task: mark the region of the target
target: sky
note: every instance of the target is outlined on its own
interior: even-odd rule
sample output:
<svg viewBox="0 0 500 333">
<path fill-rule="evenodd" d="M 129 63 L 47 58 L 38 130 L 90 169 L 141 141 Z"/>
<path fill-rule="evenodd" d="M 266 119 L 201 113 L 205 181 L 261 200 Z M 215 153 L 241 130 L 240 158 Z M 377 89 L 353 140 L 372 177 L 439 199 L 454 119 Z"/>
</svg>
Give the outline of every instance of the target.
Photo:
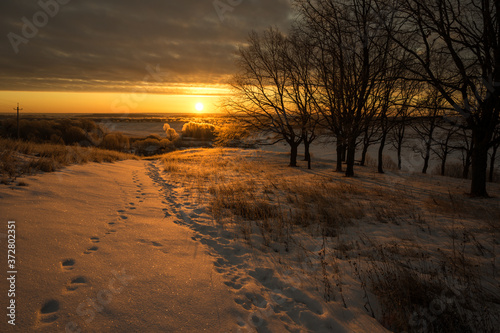
<svg viewBox="0 0 500 333">
<path fill-rule="evenodd" d="M 29 113 L 86 112 L 94 113 L 171 112 L 194 112 L 196 103 L 204 103 L 206 112 L 215 112 L 220 97 L 228 94 L 226 83 L 235 69 L 235 51 L 244 44 L 251 30 L 260 31 L 272 25 L 286 31 L 292 16 L 290 0 L 103 0 L 1 0 L 0 5 L 0 113 L 12 112 L 18 101 L 24 111 Z"/>
</svg>

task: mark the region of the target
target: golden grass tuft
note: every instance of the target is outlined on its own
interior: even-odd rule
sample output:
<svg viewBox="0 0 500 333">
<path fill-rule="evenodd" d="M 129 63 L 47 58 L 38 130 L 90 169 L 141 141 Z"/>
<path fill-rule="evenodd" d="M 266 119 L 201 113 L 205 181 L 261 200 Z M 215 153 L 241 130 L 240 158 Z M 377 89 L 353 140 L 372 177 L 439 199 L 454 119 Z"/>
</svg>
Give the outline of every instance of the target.
<svg viewBox="0 0 500 333">
<path fill-rule="evenodd" d="M 111 162 L 128 159 L 138 159 L 134 155 L 94 148 L 87 148 L 76 146 L 69 146 L 53 144 L 40 144 L 29 142 L 6 139 L 0 139 L 0 172 L 4 178 L 7 177 L 14 179 L 24 174 L 30 174 L 41 171 L 44 172 L 52 172 L 66 166 L 74 164 L 82 164 L 90 162 Z"/>
</svg>

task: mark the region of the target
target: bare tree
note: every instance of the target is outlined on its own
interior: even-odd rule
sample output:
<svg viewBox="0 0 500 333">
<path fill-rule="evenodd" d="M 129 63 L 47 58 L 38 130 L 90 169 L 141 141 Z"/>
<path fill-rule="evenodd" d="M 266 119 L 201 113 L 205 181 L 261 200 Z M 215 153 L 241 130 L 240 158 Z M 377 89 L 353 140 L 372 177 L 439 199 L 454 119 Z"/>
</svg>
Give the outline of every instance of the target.
<svg viewBox="0 0 500 333">
<path fill-rule="evenodd" d="M 394 121 L 394 125 L 391 132 L 392 136 L 391 140 L 392 146 L 396 149 L 397 155 L 397 159 L 398 169 L 401 170 L 402 168 L 402 151 L 406 136 L 406 130 L 409 123 L 409 116 L 408 109 L 405 109 L 400 112 L 399 118 L 398 116 Z"/>
<path fill-rule="evenodd" d="M 426 94 L 421 100 L 415 110 L 414 117 L 411 126 L 423 144 L 422 148 L 417 147 L 416 150 L 419 150 L 424 161 L 422 171 L 423 175 L 427 173 L 433 145 L 435 141 L 434 136 L 438 125 L 439 119 L 444 113 L 443 99 L 437 91 L 431 87 Z"/>
<path fill-rule="evenodd" d="M 398 9 L 400 22 L 398 34 L 393 35 L 396 42 L 404 49 L 411 54 L 414 61 L 408 67 L 416 76 L 434 86 L 449 105 L 464 117 L 472 133 L 473 144 L 472 163 L 472 178 L 470 194 L 474 196 L 488 196 L 486 188 L 486 176 L 488 151 L 492 144 L 493 131 L 499 122 L 500 102 L 500 2 L 487 0 L 406 0 L 393 3 Z"/>
<path fill-rule="evenodd" d="M 396 149 L 397 155 L 398 170 L 402 170 L 402 151 L 405 141 L 407 128 L 410 123 L 411 117 L 414 113 L 414 101 L 421 91 L 421 85 L 413 81 L 405 80 L 400 80 L 399 90 L 398 88 L 399 101 L 395 104 L 398 109 L 395 117 L 392 120 L 392 125 L 390 128 L 390 137 L 389 139 L 392 145 Z"/>
<path fill-rule="evenodd" d="M 387 21 L 391 17 L 382 17 L 382 13 L 374 0 L 348 0 L 344 1 L 326 0 L 297 0 L 297 4 L 306 35 L 314 42 L 318 50 L 317 66 L 321 84 L 321 95 L 319 99 L 324 120 L 327 127 L 337 139 L 337 153 L 339 157 L 343 149 L 347 146 L 346 169 L 345 176 L 354 176 L 355 155 L 359 137 L 364 133 L 366 128 L 370 123 L 377 110 L 373 103 L 379 103 L 373 96 L 383 81 L 391 44 L 385 29 L 381 29 L 380 20 Z M 337 170 L 342 167 L 337 159 Z"/>
<path fill-rule="evenodd" d="M 463 166 L 462 177 L 468 180 L 472 162 L 472 155 L 474 148 L 474 143 L 472 138 L 471 131 L 466 128 L 465 126 L 461 126 L 457 132 L 460 139 L 458 140 L 459 144 L 453 148 L 461 152 L 462 164 Z"/>
<path fill-rule="evenodd" d="M 299 29 L 295 29 L 294 33 L 288 37 L 288 46 L 285 50 L 284 61 L 285 69 L 289 84 L 285 88 L 286 94 L 295 106 L 300 118 L 299 122 L 301 127 L 302 139 L 305 149 L 305 159 L 308 163 L 308 169 L 311 169 L 311 161 L 310 146 L 318 137 L 319 112 L 317 108 L 318 104 L 315 100 L 315 96 L 318 89 L 317 78 L 314 74 L 314 66 L 312 59 L 315 51 L 313 46 L 307 38 Z"/>
<path fill-rule="evenodd" d="M 498 148 L 500 147 L 500 126 L 498 126 L 495 130 L 493 142 L 491 149 L 490 161 L 489 176 L 489 181 L 492 182 L 494 181 L 495 167 L 496 160 Z"/>
<path fill-rule="evenodd" d="M 361 157 L 360 162 L 360 166 L 365 166 L 367 153 L 370 146 L 380 142 L 380 123 L 377 121 L 372 121 L 365 129 L 361 142 L 362 146 Z"/>
<path fill-rule="evenodd" d="M 290 166 L 296 166 L 298 147 L 302 141 L 302 130 L 298 125 L 296 115 L 290 108 L 290 104 L 286 97 L 286 86 L 289 84 L 283 62 L 283 58 L 287 42 L 285 37 L 279 32 L 274 29 L 269 29 L 260 35 L 255 32 L 251 33 L 248 40 L 248 46 L 240 48 L 238 55 L 238 66 L 240 71 L 235 76 L 231 85 L 234 93 L 232 98 L 226 101 L 225 107 L 230 114 L 238 116 L 240 121 L 249 129 L 275 135 L 276 143 L 284 140 L 290 147 L 291 151 L 290 158 Z"/>
<path fill-rule="evenodd" d="M 458 139 L 457 132 L 459 130 L 455 124 L 445 121 L 441 120 L 437 123 L 436 127 L 439 131 L 439 132 L 434 139 L 436 144 L 431 148 L 435 155 L 439 157 L 441 161 L 440 172 L 441 176 L 444 176 L 446 172 L 446 165 L 449 155 L 457 149 L 453 146 L 453 142 Z"/>
</svg>

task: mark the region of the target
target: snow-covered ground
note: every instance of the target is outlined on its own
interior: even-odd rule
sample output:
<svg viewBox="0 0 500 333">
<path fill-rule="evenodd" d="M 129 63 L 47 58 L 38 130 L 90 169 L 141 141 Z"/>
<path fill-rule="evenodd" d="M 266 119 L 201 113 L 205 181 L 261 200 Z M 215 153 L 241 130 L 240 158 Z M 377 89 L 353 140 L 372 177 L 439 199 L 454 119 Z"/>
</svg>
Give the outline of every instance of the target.
<svg viewBox="0 0 500 333">
<path fill-rule="evenodd" d="M 225 246 L 220 246 L 220 232 L 206 233 L 206 221 L 191 218 L 186 224 L 198 231 L 201 241 L 210 245 L 220 258 L 223 274 L 235 284 L 243 307 L 257 314 L 257 331 L 265 331 L 278 317 L 288 331 L 361 332 L 383 330 L 382 326 L 373 320 L 372 315 L 389 327 L 404 327 L 418 331 L 422 328 L 459 322 L 456 312 L 460 313 L 462 320 L 473 323 L 499 314 L 500 282 L 498 271 L 500 260 L 497 249 L 500 244 L 500 185 L 489 184 L 490 194 L 496 197 L 486 200 L 466 198 L 469 181 L 409 172 L 377 174 L 373 168 L 356 168 L 358 178 L 346 178 L 332 170 L 333 160 L 316 159 L 315 170 L 306 170 L 304 161 L 297 169 L 287 167 L 287 154 L 263 150 L 247 151 L 236 149 L 205 150 L 201 149 L 172 153 L 165 158 L 166 172 L 163 176 L 181 192 L 191 189 L 198 195 L 193 199 L 213 213 L 225 238 L 241 240 Z M 239 261 L 230 254 L 241 252 L 241 244 L 245 244 L 244 261 Z M 463 300 L 476 310 L 463 316 Z M 449 302 L 436 317 L 434 305 Z M 258 282 L 259 288 L 248 286 L 248 275 Z M 455 298 L 443 298 L 436 290 L 446 295 L 453 294 Z M 245 215 L 256 217 L 256 221 L 249 223 Z M 486 304 L 474 294 L 489 298 Z M 482 311 L 478 306 L 487 306 L 489 311 Z M 415 295 L 404 295 L 414 288 Z M 258 302 L 247 302 L 249 296 Z M 375 295 L 370 291 L 381 287 Z M 252 255 L 245 257 L 249 247 Z M 247 327 L 253 324 L 247 320 Z"/>
<path fill-rule="evenodd" d="M 468 181 L 406 173 L 377 174 L 371 168 L 357 168 L 358 177 L 349 179 L 332 171 L 333 161 L 316 157 L 313 171 L 287 168 L 287 154 L 260 150 L 217 149 L 213 150 L 197 149 L 168 154 L 165 161 L 127 161 L 110 164 L 92 164 L 69 167 L 61 171 L 23 178 L 28 187 L 0 187 L 0 233 L 7 233 L 6 221 L 16 220 L 17 267 L 16 326 L 11 327 L 4 318 L 0 324 L 0 331 L 29 332 L 175 332 L 387 332 L 377 319 L 389 326 L 395 321 L 372 290 L 368 273 L 405 261 L 429 262 L 428 270 L 434 272 L 431 263 L 446 265 L 461 255 L 482 275 L 480 284 L 490 291 L 495 305 L 500 289 L 499 225 L 500 185 L 491 183 L 487 189 L 495 198 L 483 200 L 465 198 Z M 277 228 L 264 224 L 274 220 L 255 222 L 232 214 L 229 206 L 215 206 L 223 192 L 242 204 L 267 202 L 285 213 L 272 218 L 288 216 L 288 212 L 308 212 L 299 217 L 310 222 L 309 226 L 288 225 L 275 234 Z M 346 219 L 337 223 L 328 235 L 315 229 L 314 212 L 307 210 L 322 199 L 318 195 L 331 199 L 331 208 Z M 470 295 L 452 281 L 457 300 Z M 425 324 L 439 323 L 439 315 L 432 313 Z M 303 207 L 294 195 L 313 198 Z M 2 296 L 9 288 L 3 276 L 0 285 Z M 5 274 L 6 255 L 1 255 L 1 274 Z M 6 253 L 6 239 L 1 237 L 1 250 Z M 8 303 L 4 295 L 0 300 L 4 310 Z M 462 276 L 450 272 L 450 277 Z"/>
<path fill-rule="evenodd" d="M 212 257 L 207 254 L 206 246 L 192 239 L 193 231 L 176 223 L 176 217 L 165 215 L 166 202 L 158 187 L 147 174 L 152 162 L 127 161 L 113 164 L 92 164 L 70 167 L 58 172 L 23 178 L 29 186 L 12 188 L 0 186 L 0 203 L 1 233 L 7 234 L 7 221 L 16 221 L 17 266 L 16 319 L 14 328 L 8 323 L 4 312 L 0 324 L 1 332 L 84 332 L 220 332 L 233 331 L 237 326 L 238 309 L 234 305 L 230 291 L 214 268 Z M 7 257 L 6 236 L 1 239 L 1 296 L 2 312 L 6 311 L 8 286 L 6 278 Z"/>
</svg>

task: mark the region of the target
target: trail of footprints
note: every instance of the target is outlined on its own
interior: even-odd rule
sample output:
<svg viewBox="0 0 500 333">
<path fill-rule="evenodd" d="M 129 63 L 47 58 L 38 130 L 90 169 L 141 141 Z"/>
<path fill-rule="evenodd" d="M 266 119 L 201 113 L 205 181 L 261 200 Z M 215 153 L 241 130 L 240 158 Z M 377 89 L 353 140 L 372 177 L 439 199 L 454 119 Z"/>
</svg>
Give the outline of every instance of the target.
<svg viewBox="0 0 500 333">
<path fill-rule="evenodd" d="M 173 186 L 169 184 L 160 176 L 159 171 L 153 164 L 150 164 L 148 174 L 154 182 L 161 186 L 164 191 L 164 201 L 161 202 L 169 208 L 162 209 L 166 217 L 176 215 L 186 222 L 187 222 L 201 214 L 203 210 L 194 210 L 191 216 L 185 216 L 184 212 L 180 210 L 181 206 L 175 197 L 174 191 L 166 192 L 166 188 L 170 187 L 171 191 Z M 117 220 L 108 222 L 109 229 L 105 233 L 103 237 L 93 236 L 89 238 L 89 245 L 83 253 L 85 255 L 92 255 L 99 250 L 98 244 L 107 236 L 114 234 L 119 230 L 118 225 L 127 223 L 129 218 L 126 213 L 137 209 L 134 202 L 130 202 L 125 208 L 117 211 Z M 215 264 L 217 271 L 225 275 L 227 279 L 224 283 L 235 290 L 240 290 L 248 282 L 246 277 L 242 279 L 232 267 L 221 258 Z M 57 299 L 50 299 L 43 304 L 38 313 L 39 321 L 42 325 L 48 325 L 56 321 L 59 317 L 58 313 L 62 304 Z M 76 292 L 80 289 L 86 287 L 90 284 L 88 278 L 83 275 L 77 275 L 68 279 L 64 287 L 62 295 Z M 143 184 L 138 180 L 137 171 L 133 171 L 133 182 L 137 187 L 135 199 L 140 203 L 144 202 L 146 194 L 143 190 Z M 160 242 L 143 239 L 137 239 L 139 243 L 155 248 L 164 253 L 169 253 Z M 73 271 L 76 264 L 76 259 L 69 258 L 61 261 L 61 270 L 66 273 Z M 235 302 L 247 309 L 252 308 L 253 299 L 254 295 L 246 295 L 247 297 L 235 299 Z M 207 239 L 202 237 L 202 243 L 206 243 Z M 183 198 L 190 195 L 187 193 L 183 193 Z M 185 223 L 190 225 L 192 227 L 191 223 Z"/>
<path fill-rule="evenodd" d="M 134 171 L 133 174 L 133 183 L 137 185 L 136 196 L 136 197 L 134 198 L 139 199 L 139 203 L 145 202 L 143 201 L 145 195 L 146 197 L 146 193 L 143 190 L 143 185 L 139 180 L 137 175 L 137 171 Z"/>
<path fill-rule="evenodd" d="M 105 233 L 104 237 L 93 236 L 89 238 L 89 245 L 83 253 L 85 255 L 91 255 L 95 253 L 99 250 L 99 246 L 97 244 L 101 242 L 102 238 L 115 233 L 118 231 L 115 227 L 121 222 L 127 223 L 128 218 L 127 211 L 132 211 L 137 209 L 134 202 L 129 202 L 125 209 L 119 210 L 117 212 L 118 216 L 116 221 L 107 222 L 110 228 Z M 61 307 L 60 301 L 56 299 L 49 299 L 41 306 L 37 313 L 39 324 L 44 325 L 49 325 L 57 321 L 59 317 L 58 313 Z M 62 295 L 67 295 L 75 292 L 79 289 L 89 286 L 89 281 L 87 277 L 83 275 L 78 275 L 69 278 L 63 288 Z M 76 260 L 72 258 L 61 260 L 60 267 L 62 272 L 67 274 L 74 270 L 76 264 Z M 138 182 L 137 171 L 133 172 L 133 183 L 138 184 L 138 188 L 142 189 L 142 183 Z M 135 197 L 141 202 L 143 202 L 143 198 L 146 194 L 141 190 L 137 191 L 142 195 Z M 149 242 L 153 246 L 159 248 L 163 247 L 162 244 L 155 242 Z M 166 250 L 163 250 L 166 254 Z M 148 243 L 148 241 L 143 242 Z"/>
<path fill-rule="evenodd" d="M 242 276 L 240 271 L 248 268 L 247 264 L 239 257 L 238 251 L 233 251 L 228 240 L 224 237 L 213 239 L 218 233 L 218 231 L 208 226 L 198 224 L 195 220 L 205 211 L 202 209 L 195 209 L 196 207 L 192 205 L 182 206 L 177 197 L 184 199 L 191 195 L 185 192 L 181 194 L 175 192 L 175 187 L 181 185 L 173 180 L 169 183 L 161 176 L 159 168 L 152 161 L 148 166 L 148 175 L 155 183 L 161 187 L 164 195 L 162 203 L 167 207 L 162 209 L 166 217 L 173 216 L 177 216 L 176 223 L 182 224 L 186 225 L 196 232 L 192 239 L 207 245 L 213 249 L 219 258 L 214 262 L 215 270 L 224 276 L 224 283 L 236 293 L 234 302 L 243 308 L 248 311 L 257 310 L 267 307 L 267 301 L 260 294 L 246 291 L 246 285 L 254 279 L 244 275 Z M 180 207 L 184 207 L 193 211 L 188 216 Z M 233 259 L 231 263 L 225 258 L 227 253 L 223 252 L 229 252 Z M 221 249 L 217 249 L 217 245 L 229 246 L 227 248 Z"/>
</svg>

